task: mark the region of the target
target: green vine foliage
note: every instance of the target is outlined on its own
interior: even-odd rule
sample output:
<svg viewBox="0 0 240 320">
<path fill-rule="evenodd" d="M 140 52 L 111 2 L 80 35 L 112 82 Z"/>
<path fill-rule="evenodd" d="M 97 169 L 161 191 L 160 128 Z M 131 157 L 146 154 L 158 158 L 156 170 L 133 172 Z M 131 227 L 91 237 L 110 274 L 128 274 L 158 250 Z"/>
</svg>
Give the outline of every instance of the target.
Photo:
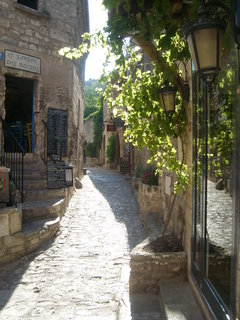
<svg viewBox="0 0 240 320">
<path fill-rule="evenodd" d="M 93 118 L 94 120 L 94 140 L 92 143 L 88 143 L 86 146 L 86 156 L 94 157 L 98 157 L 101 147 L 102 140 L 102 136 L 103 116 L 103 106 L 101 105 L 98 110 L 93 113 L 90 115 L 89 115 L 87 119 Z"/>
<path fill-rule="evenodd" d="M 107 155 L 108 161 L 109 163 L 113 163 L 115 159 L 115 144 L 116 146 L 115 140 L 115 136 L 114 134 L 110 136 L 108 142 L 107 151 Z"/>
<path fill-rule="evenodd" d="M 222 178 L 226 181 L 231 176 L 232 172 L 232 161 L 233 139 L 233 111 L 232 82 L 233 76 L 231 68 L 228 70 L 226 70 L 229 66 L 229 65 L 225 68 L 225 73 L 220 73 L 218 84 L 220 94 L 216 102 L 215 100 L 213 104 L 214 108 L 210 115 L 211 127 L 211 134 L 209 138 L 210 151 L 211 153 L 210 158 L 214 171 L 214 178 Z"/>
<path fill-rule="evenodd" d="M 84 121 L 91 119 L 93 119 L 94 123 L 94 140 L 92 143 L 88 143 L 85 148 L 86 156 L 93 157 L 98 157 L 101 146 L 102 138 L 103 115 L 102 99 L 100 95 L 96 89 L 101 86 L 97 80 L 91 79 L 85 82 L 84 95 Z"/>
<path fill-rule="evenodd" d="M 181 163 L 177 156 L 176 150 L 173 145 L 173 140 L 185 130 L 186 123 L 185 112 L 185 108 L 180 95 L 177 96 L 176 103 L 176 112 L 171 115 L 165 113 L 163 108 L 160 104 L 159 89 L 162 85 L 164 77 L 159 71 L 159 67 L 155 64 L 152 71 L 143 71 L 142 56 L 135 47 L 129 49 L 128 55 L 130 57 L 122 64 L 118 64 L 113 72 L 103 79 L 106 85 L 102 93 L 107 101 L 109 106 L 113 111 L 115 117 L 121 117 L 125 123 L 125 138 L 140 150 L 146 146 L 150 155 L 149 162 L 156 166 L 158 173 L 162 174 L 164 170 L 168 170 L 172 172 L 176 175 L 175 191 L 179 191 L 187 185 L 189 180 L 187 166 Z"/>
<path fill-rule="evenodd" d="M 211 153 L 216 156 L 211 161 L 213 165 L 214 169 L 214 176 L 218 178 L 224 178 L 224 180 L 231 177 L 226 175 L 231 172 L 232 162 L 233 138 L 233 133 L 232 126 L 233 128 L 232 111 L 232 98 L 228 95 L 222 97 L 222 103 L 219 105 L 215 115 L 214 114 L 214 119 L 212 122 L 212 136 L 210 140 L 211 149 Z"/>
<path fill-rule="evenodd" d="M 84 119 L 85 121 L 87 117 L 92 115 L 94 112 L 98 111 L 101 107 L 101 97 L 97 91 L 96 89 L 100 86 L 99 82 L 97 80 L 93 79 L 89 79 L 89 80 L 85 82 L 84 91 Z"/>
<path fill-rule="evenodd" d="M 64 48 L 59 51 L 60 55 L 73 59 L 78 59 L 90 51 L 94 46 L 99 45 L 107 49 L 107 65 L 110 57 L 114 57 L 115 65 L 112 71 L 104 74 L 101 79 L 103 86 L 101 93 L 116 117 L 121 117 L 125 123 L 125 138 L 139 149 L 147 146 L 150 156 L 149 162 L 156 166 L 159 175 L 167 170 L 173 173 L 176 179 L 175 192 L 183 190 L 189 182 L 188 167 L 179 160 L 174 145 L 174 138 L 182 135 L 186 126 L 186 108 L 179 89 L 176 100 L 176 112 L 171 115 L 165 113 L 163 108 L 160 104 L 159 91 L 165 80 L 180 87 L 179 82 L 183 81 L 178 66 L 180 61 L 184 62 L 190 58 L 188 47 L 182 33 L 182 24 L 196 13 L 196 1 L 193 1 L 193 5 L 184 5 L 181 14 L 172 14 L 172 2 L 168 0 L 156 0 L 148 2 L 140 0 L 132 1 L 124 1 L 103 0 L 104 5 L 111 11 L 107 25 L 104 32 L 100 31 L 94 34 L 84 34 L 82 44 L 77 48 Z M 143 62 L 143 55 L 135 40 L 135 34 L 140 34 L 145 41 L 152 41 L 160 57 L 147 69 Z"/>
</svg>

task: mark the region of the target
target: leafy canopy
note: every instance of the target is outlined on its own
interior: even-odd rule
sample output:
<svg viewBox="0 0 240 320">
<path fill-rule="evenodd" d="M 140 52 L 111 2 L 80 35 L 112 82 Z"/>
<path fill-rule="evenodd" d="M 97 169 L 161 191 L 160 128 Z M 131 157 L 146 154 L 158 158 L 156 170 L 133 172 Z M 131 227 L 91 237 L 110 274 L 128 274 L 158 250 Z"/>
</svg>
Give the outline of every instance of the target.
<svg viewBox="0 0 240 320">
<path fill-rule="evenodd" d="M 85 119 L 93 113 L 99 110 L 101 106 L 101 97 L 99 93 L 97 92 L 97 88 L 100 87 L 100 84 L 98 80 L 93 79 L 89 79 L 89 80 L 85 82 L 84 95 L 84 119 Z"/>
<path fill-rule="evenodd" d="M 178 67 L 180 62 L 184 64 L 190 57 L 187 45 L 182 33 L 181 24 L 195 13 L 195 0 L 192 6 L 184 4 L 180 14 L 173 14 L 172 0 L 156 0 L 147 2 L 142 0 L 130 1 L 123 1 L 104 0 L 103 2 L 110 11 L 108 22 L 104 31 L 100 31 L 93 34 L 85 33 L 82 37 L 82 44 L 77 48 L 64 48 L 60 50 L 59 54 L 71 59 L 79 59 L 97 45 L 107 48 L 106 65 L 114 58 L 115 66 L 111 72 L 104 73 L 101 79 L 103 86 L 101 93 L 116 117 L 121 117 L 125 123 L 125 138 L 135 146 L 140 149 L 146 146 L 150 154 L 149 161 L 155 164 L 159 173 L 168 170 L 175 174 L 176 179 L 175 192 L 182 190 L 189 182 L 188 168 L 178 157 L 174 144 L 174 140 L 178 135 L 181 139 L 186 125 L 186 107 L 181 95 L 182 74 Z M 165 80 L 177 86 L 179 90 L 176 99 L 176 112 L 172 115 L 166 115 L 160 103 L 158 91 L 162 87 Z M 144 61 L 143 53 L 138 44 L 149 52 L 154 53 L 151 57 L 154 61 L 148 65 Z"/>
</svg>

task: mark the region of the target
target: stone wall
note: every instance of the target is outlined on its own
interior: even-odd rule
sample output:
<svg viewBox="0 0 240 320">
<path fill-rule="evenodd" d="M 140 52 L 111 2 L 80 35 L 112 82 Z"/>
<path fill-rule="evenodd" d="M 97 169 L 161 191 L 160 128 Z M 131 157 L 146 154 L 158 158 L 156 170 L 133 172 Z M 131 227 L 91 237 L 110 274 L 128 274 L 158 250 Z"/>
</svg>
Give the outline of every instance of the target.
<svg viewBox="0 0 240 320">
<path fill-rule="evenodd" d="M 159 213 L 160 216 L 161 214 L 161 186 L 154 186 L 156 185 L 151 186 L 143 183 L 140 181 L 137 182 L 138 186 L 138 190 L 137 199 L 140 217 L 144 220 L 148 214 L 153 213 Z"/>
<path fill-rule="evenodd" d="M 134 150 L 133 161 L 132 161 L 134 165 L 133 168 L 134 172 L 138 166 L 143 167 L 145 167 L 149 158 L 149 153 L 146 148 L 143 148 L 140 152 L 136 147 Z"/>
<path fill-rule="evenodd" d="M 174 186 L 173 187 L 174 180 L 173 175 L 168 174 L 159 178 L 159 185 L 162 186 L 160 195 L 161 201 L 161 213 L 164 221 L 167 221 L 169 214 L 171 215 L 169 223 L 167 228 L 168 232 L 173 232 L 180 239 L 184 239 L 185 237 L 184 233 L 185 229 L 185 219 L 186 197 L 186 193 L 182 191 L 179 195 L 175 195 L 173 190 Z M 173 201 L 174 201 L 172 212 L 170 213 Z"/>
<path fill-rule="evenodd" d="M 130 290 L 133 294 L 134 292 L 141 293 L 151 293 L 155 294 L 159 293 L 159 285 L 160 281 L 173 280 L 179 281 L 187 278 L 187 258 L 185 252 L 175 252 L 157 253 L 146 250 L 146 246 L 149 244 L 149 240 L 147 238 L 146 240 L 134 248 L 131 252 L 131 258 L 130 265 L 131 269 L 130 278 Z"/>
<path fill-rule="evenodd" d="M 55 235 L 59 228 L 60 219 L 59 217 L 52 221 L 47 221 L 39 220 L 39 228 L 32 232 L 24 230 L 8 236 L 0 237 L 0 265 L 12 262 L 36 250 L 42 244 L 47 240 L 52 238 Z"/>
<path fill-rule="evenodd" d="M 22 227 L 22 212 L 21 207 L 15 208 L 17 207 L 4 207 L 6 208 L 1 208 L 0 213 L 0 237 L 3 237 L 12 235 L 20 231 Z"/>
<path fill-rule="evenodd" d="M 58 56 L 58 51 L 61 47 L 68 46 L 76 46 L 77 42 L 76 35 L 76 31 L 80 31 L 80 35 L 87 27 L 83 15 L 84 5 L 84 1 L 69 0 L 68 2 L 61 0 L 48 0 L 50 1 L 39 0 L 39 7 L 37 11 L 20 4 L 13 0 L 2 0 L 0 4 L 1 28 L 1 42 L 24 50 L 26 49 L 37 53 Z M 75 29 L 78 21 L 78 30 Z M 79 20 L 83 21 L 80 25 Z"/>
<path fill-rule="evenodd" d="M 183 214 L 184 224 L 183 242 L 185 250 L 187 253 L 188 261 L 187 259 L 188 267 L 188 272 L 190 276 L 191 270 L 192 246 L 192 235 L 193 213 L 193 208 L 192 203 L 193 199 L 192 186 L 193 175 L 192 171 L 193 169 L 192 165 L 193 161 L 193 156 L 192 152 L 193 148 L 193 125 L 192 121 L 193 117 L 192 110 L 192 81 L 189 81 L 190 89 L 190 99 L 188 104 L 186 107 L 186 111 L 187 125 L 186 130 L 183 136 L 184 142 L 184 149 L 185 161 L 188 166 L 189 178 L 189 184 L 186 190 L 185 195 L 185 202 Z M 188 73 L 191 74 L 191 65 L 192 64 L 188 63 Z"/>
<path fill-rule="evenodd" d="M 93 167 L 99 164 L 99 160 L 96 158 L 90 157 L 86 157 L 86 166 L 89 167 Z"/>
<path fill-rule="evenodd" d="M 68 111 L 68 153 L 64 160 L 68 163 L 73 163 L 74 167 L 74 175 L 78 177 L 82 175 L 83 162 L 82 157 L 83 133 L 83 93 L 84 71 L 85 60 L 82 59 L 74 63 L 70 60 L 59 56 L 58 50 L 66 46 L 74 47 L 80 43 L 81 34 L 88 31 L 88 15 L 87 0 L 82 0 L 78 1 L 74 0 L 65 1 L 61 0 L 51 0 L 47 1 L 39 0 L 38 10 L 34 10 L 26 6 L 19 4 L 14 0 L 2 0 L 0 3 L 0 53 L 1 57 L 0 62 L 0 86 L 3 88 L 0 91 L 0 115 L 5 116 L 5 108 L 4 104 L 5 96 L 5 75 L 34 80 L 34 111 L 35 133 L 35 146 L 34 153 L 42 155 L 44 147 L 44 139 L 45 131 L 42 120 L 47 120 L 47 112 L 48 108 L 54 108 Z M 41 60 L 41 72 L 39 74 L 4 66 L 4 61 L 3 54 L 6 49 L 37 58 Z"/>
<path fill-rule="evenodd" d="M 84 140 L 88 143 L 93 143 L 94 139 L 94 121 L 92 117 L 91 119 L 85 120 L 84 123 Z"/>
<path fill-rule="evenodd" d="M 74 64 L 73 73 L 73 83 L 72 106 L 72 112 L 70 113 L 73 117 L 69 119 L 69 127 L 72 129 L 69 133 L 69 137 L 70 139 L 69 144 L 71 153 L 69 159 L 69 160 L 74 166 L 74 177 L 82 177 L 83 167 L 83 154 L 84 132 L 84 125 L 83 121 L 84 109 L 84 65 L 82 61 L 81 64 L 77 65 Z"/>
<path fill-rule="evenodd" d="M 139 212 L 142 219 L 144 219 L 151 213 L 158 213 L 159 217 L 159 220 L 167 221 L 170 214 L 170 220 L 168 224 L 167 231 L 169 233 L 174 233 L 180 240 L 181 238 L 185 246 L 186 233 L 185 235 L 186 227 L 185 223 L 186 221 L 186 214 L 190 216 L 190 212 L 186 210 L 187 206 L 191 203 L 192 196 L 189 191 L 191 187 L 188 187 L 186 192 L 182 192 L 176 196 L 174 193 L 174 183 L 175 179 L 174 174 L 170 174 L 169 172 L 164 172 L 163 176 L 159 176 L 158 182 L 158 186 L 152 186 L 145 184 L 138 180 L 137 184 L 137 200 L 139 208 Z M 171 214 L 170 213 L 170 209 L 174 200 L 174 205 Z M 179 146 L 176 142 L 176 150 L 179 150 Z M 179 157 L 181 160 L 182 155 L 179 153 Z M 136 184 L 134 180 L 133 189 Z M 184 150 L 186 148 L 184 144 Z"/>
</svg>

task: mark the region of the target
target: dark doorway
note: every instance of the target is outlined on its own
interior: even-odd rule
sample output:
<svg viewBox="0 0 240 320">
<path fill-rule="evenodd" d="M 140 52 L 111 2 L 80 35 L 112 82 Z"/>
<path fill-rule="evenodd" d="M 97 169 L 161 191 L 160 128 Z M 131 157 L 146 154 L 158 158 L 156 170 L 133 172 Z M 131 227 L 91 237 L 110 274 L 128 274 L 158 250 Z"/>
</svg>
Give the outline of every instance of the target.
<svg viewBox="0 0 240 320">
<path fill-rule="evenodd" d="M 32 120 L 33 114 L 33 103 L 34 81 L 27 79 L 14 77 L 10 76 L 6 76 L 5 108 L 6 112 L 5 120 L 7 124 L 10 128 L 25 151 L 29 153 L 33 152 L 34 146 L 33 131 L 34 133 L 33 126 L 34 124 Z"/>
</svg>

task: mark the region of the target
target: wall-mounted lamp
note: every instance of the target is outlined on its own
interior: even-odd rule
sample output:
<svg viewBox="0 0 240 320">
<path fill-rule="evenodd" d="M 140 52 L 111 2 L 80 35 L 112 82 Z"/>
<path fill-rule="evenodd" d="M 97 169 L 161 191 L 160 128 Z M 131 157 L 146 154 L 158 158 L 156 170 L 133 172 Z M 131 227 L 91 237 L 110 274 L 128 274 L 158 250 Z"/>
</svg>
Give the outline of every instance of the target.
<svg viewBox="0 0 240 320">
<path fill-rule="evenodd" d="M 234 32 L 235 41 L 240 49 L 240 39 L 237 15 L 233 14 L 231 10 L 225 5 L 219 1 L 211 1 L 201 4 L 198 13 L 198 21 L 184 26 L 183 30 L 186 38 L 187 39 L 195 69 L 200 75 L 211 81 L 213 77 L 221 69 L 221 61 L 223 32 L 225 31 L 226 22 L 225 19 L 220 20 L 218 19 L 213 19 L 210 15 L 209 9 L 220 8 L 225 12 L 227 18 L 231 20 Z M 239 7 L 234 9 L 239 11 Z"/>
<path fill-rule="evenodd" d="M 160 100 L 161 104 L 162 104 L 166 114 L 171 113 L 175 111 L 175 100 L 177 89 L 174 87 L 169 85 L 169 84 L 166 80 L 164 83 L 164 87 L 159 90 Z"/>
</svg>

